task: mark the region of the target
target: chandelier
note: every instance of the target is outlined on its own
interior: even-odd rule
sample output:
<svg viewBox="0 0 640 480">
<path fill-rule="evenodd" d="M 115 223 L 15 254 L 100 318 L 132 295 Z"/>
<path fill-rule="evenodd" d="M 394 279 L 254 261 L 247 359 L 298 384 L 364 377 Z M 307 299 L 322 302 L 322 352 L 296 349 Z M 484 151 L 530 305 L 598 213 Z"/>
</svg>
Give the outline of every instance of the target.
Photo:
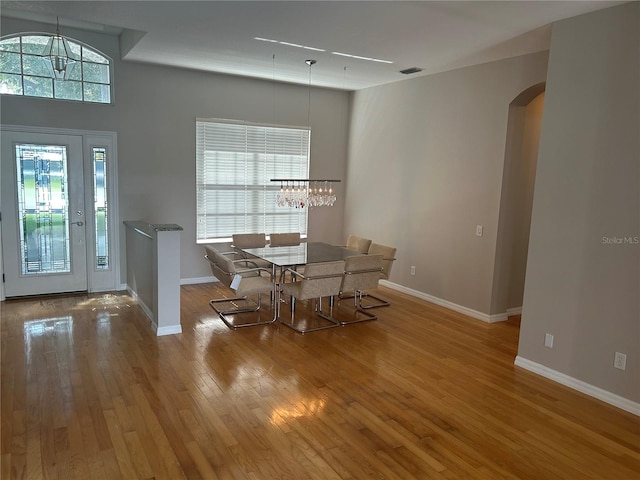
<svg viewBox="0 0 640 480">
<path fill-rule="evenodd" d="M 333 206 L 337 198 L 333 189 L 333 183 L 337 183 L 341 180 L 317 179 L 271 179 L 272 182 L 280 182 L 280 189 L 276 196 L 276 205 L 280 207 L 290 207 L 297 208 L 327 206 Z"/>
<path fill-rule="evenodd" d="M 80 60 L 78 56 L 72 51 L 67 38 L 60 35 L 59 28 L 59 20 L 56 16 L 56 34 L 50 38 L 42 54 L 45 59 L 46 66 L 52 78 L 59 80 L 68 80 L 75 66 L 76 62 Z"/>
<path fill-rule="evenodd" d="M 280 207 L 289 207 L 298 208 L 328 206 L 333 206 L 337 198 L 333 187 L 333 183 L 339 183 L 341 180 L 329 179 L 271 179 L 271 182 L 280 182 L 280 189 L 276 196 L 276 205 Z M 317 61 L 312 59 L 304 61 L 309 67 L 309 85 L 308 114 L 307 123 L 310 130 L 311 94 L 311 68 Z"/>
</svg>

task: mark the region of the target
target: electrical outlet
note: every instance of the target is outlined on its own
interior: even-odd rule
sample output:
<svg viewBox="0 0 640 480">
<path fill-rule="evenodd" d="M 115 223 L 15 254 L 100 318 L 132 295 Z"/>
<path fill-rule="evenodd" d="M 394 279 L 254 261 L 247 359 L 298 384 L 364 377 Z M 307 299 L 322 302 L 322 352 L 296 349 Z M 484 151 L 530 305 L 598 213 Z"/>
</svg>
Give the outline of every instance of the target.
<svg viewBox="0 0 640 480">
<path fill-rule="evenodd" d="M 411 266 L 410 269 L 410 274 L 413 276 L 415 276 L 416 272 L 416 268 L 415 266 Z"/>
<path fill-rule="evenodd" d="M 545 335 L 545 340 L 544 345 L 549 348 L 553 348 L 554 336 L 548 333 L 546 334 Z"/>
<path fill-rule="evenodd" d="M 481 225 L 477 225 L 476 228 L 476 236 L 481 237 L 483 236 L 483 226 Z"/>
<path fill-rule="evenodd" d="M 618 352 L 615 352 L 614 363 L 614 367 L 616 368 L 624 371 L 626 368 L 626 355 L 622 353 Z"/>
</svg>

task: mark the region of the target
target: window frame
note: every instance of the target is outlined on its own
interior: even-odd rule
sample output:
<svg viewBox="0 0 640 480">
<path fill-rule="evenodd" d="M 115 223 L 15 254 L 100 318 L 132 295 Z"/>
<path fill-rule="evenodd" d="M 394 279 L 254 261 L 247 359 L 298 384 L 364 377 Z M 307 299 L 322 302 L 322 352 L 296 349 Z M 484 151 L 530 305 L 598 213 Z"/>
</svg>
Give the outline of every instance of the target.
<svg viewBox="0 0 640 480">
<path fill-rule="evenodd" d="M 23 37 L 41 37 L 45 39 L 44 46 L 55 35 L 47 32 L 21 32 L 0 37 L 0 44 L 6 40 L 19 39 L 19 51 L 5 50 L 0 47 L 0 51 L 20 55 L 20 73 L 0 70 L 0 74 L 19 76 L 20 80 L 21 93 L 3 92 L 0 86 L 0 95 L 31 98 L 39 98 L 51 100 L 76 102 L 85 104 L 102 105 L 114 105 L 114 62 L 112 58 L 101 51 L 83 42 L 67 36 L 63 36 L 71 46 L 79 49 L 79 59 L 75 68 L 80 70 L 79 78 L 66 80 L 56 79 L 48 75 L 33 73 L 25 74 L 24 67 L 24 56 L 35 57 L 40 57 L 45 61 L 46 56 L 35 53 L 24 51 L 23 42 Z M 29 78 L 50 80 L 51 96 L 25 94 L 25 76 Z M 108 71 L 108 83 L 87 80 L 85 73 L 85 64 L 98 65 L 105 65 Z M 56 86 L 57 82 L 71 82 L 78 83 L 80 87 L 80 98 L 56 97 Z M 86 85 L 95 85 L 109 88 L 109 102 L 97 101 L 86 99 L 85 89 Z M 85 51 L 105 58 L 106 64 L 87 59 Z"/>
<path fill-rule="evenodd" d="M 231 242 L 233 233 L 284 233 L 292 231 L 299 231 L 302 238 L 306 238 L 308 230 L 308 207 L 298 209 L 276 206 L 275 198 L 281 187 L 279 183 L 269 181 L 275 178 L 291 178 L 291 168 L 299 168 L 294 178 L 308 178 L 310 167 L 311 129 L 306 126 L 295 126 L 257 123 L 215 118 L 196 118 L 196 153 L 195 157 L 196 217 L 196 244 Z M 217 160 L 228 168 L 231 162 L 229 160 L 230 150 L 215 150 L 205 147 L 206 135 L 204 131 L 205 125 L 218 125 L 222 128 L 233 128 L 235 132 L 245 128 L 245 136 L 243 149 L 237 143 L 238 150 L 233 150 L 234 154 L 244 155 L 244 162 L 237 162 L 237 165 L 226 171 L 230 175 L 233 171 L 236 181 L 245 171 L 247 164 L 262 166 L 261 178 L 254 182 L 245 181 L 250 175 L 244 175 L 245 183 L 217 183 L 206 180 L 207 168 L 214 168 L 205 160 L 205 151 L 211 156 L 218 152 L 227 156 L 226 165 L 223 161 Z M 262 210 L 256 211 L 246 207 L 252 202 L 245 197 L 242 201 L 244 209 L 225 214 L 208 211 L 206 194 L 213 191 L 220 195 L 230 191 L 229 199 L 242 188 L 246 192 L 263 192 Z M 213 236 L 205 222 L 209 219 L 220 218 L 230 216 L 243 217 L 244 227 L 225 231 L 217 230 Z M 291 144 L 274 142 L 278 135 L 285 132 L 294 136 L 300 134 L 300 146 L 304 154 L 299 153 L 292 155 L 289 151 Z M 263 153 L 255 151 L 255 143 L 247 144 L 247 138 L 251 137 L 250 131 L 264 131 L 265 140 Z M 282 169 L 278 170 L 277 164 L 281 164 L 282 157 L 303 157 L 301 162 L 288 164 Z M 276 218 L 288 218 L 289 228 L 278 228 Z M 263 219 L 262 225 L 253 225 L 257 216 Z M 274 225 L 271 231 L 264 231 L 269 229 L 268 224 Z M 208 162 L 216 162 L 209 158 Z M 250 157 L 255 160 L 252 164 Z"/>
</svg>

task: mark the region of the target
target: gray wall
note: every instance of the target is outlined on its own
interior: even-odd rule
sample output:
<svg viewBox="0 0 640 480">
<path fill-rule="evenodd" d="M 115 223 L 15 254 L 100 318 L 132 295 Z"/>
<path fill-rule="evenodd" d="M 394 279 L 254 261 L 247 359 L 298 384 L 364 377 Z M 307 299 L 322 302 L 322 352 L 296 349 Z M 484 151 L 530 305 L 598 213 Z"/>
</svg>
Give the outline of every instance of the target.
<svg viewBox="0 0 640 480">
<path fill-rule="evenodd" d="M 514 201 L 514 241 L 511 256 L 507 309 L 522 307 L 530 231 L 530 227 L 539 144 L 541 125 L 543 116 L 544 94 L 540 94 L 525 107 L 524 132 L 522 148 L 519 160 L 516 164 L 516 178 L 513 186 L 516 194 Z"/>
<path fill-rule="evenodd" d="M 640 402 L 640 246 L 636 243 L 640 232 L 640 50 L 640 4 L 635 2 L 559 22 L 553 26 L 545 104 L 537 172 L 519 350 L 519 356 L 636 402 Z M 627 367 L 625 372 L 613 368 L 614 351 L 627 353 Z M 554 349 L 543 347 L 545 332 L 555 336 Z M 615 243 L 614 237 L 631 237 L 631 242 Z"/>
<path fill-rule="evenodd" d="M 497 313 L 512 310 L 520 310 L 522 306 L 527 258 L 538 149 L 544 101 L 544 93 L 538 93 L 545 85 L 537 85 L 524 92 L 510 105 L 500 207 L 492 297 L 491 313 Z"/>
<path fill-rule="evenodd" d="M 345 212 L 345 232 L 363 236 L 398 249 L 390 281 L 487 315 L 502 312 L 491 312 L 491 303 L 508 118 L 510 103 L 523 91 L 546 80 L 547 52 L 542 52 L 358 91 L 353 94 L 347 178 L 347 198 Z M 476 237 L 476 225 L 484 225 L 484 236 Z M 416 276 L 409 275 L 411 265 L 416 265 Z"/>
<path fill-rule="evenodd" d="M 210 272 L 204 261 L 202 247 L 195 244 L 195 117 L 233 119 L 252 122 L 305 126 L 308 118 L 308 86 L 299 86 L 252 79 L 119 61 L 118 41 L 116 37 L 66 28 L 65 35 L 88 43 L 115 59 L 115 106 L 106 106 L 21 97 L 2 96 L 1 123 L 8 124 L 94 130 L 116 131 L 118 138 L 119 187 L 120 219 L 179 224 L 184 227 L 181 244 L 181 275 L 182 279 L 209 276 Z M 317 178 L 343 178 L 345 173 L 348 117 L 348 92 L 312 88 L 310 125 L 312 130 L 311 176 Z M 310 240 L 340 243 L 344 241 L 342 229 L 343 221 L 344 187 L 344 183 L 337 185 L 338 199 L 334 208 L 315 208 L 310 212 L 309 235 Z M 53 27 L 2 17 L 2 35 L 30 31 L 51 32 Z M 122 259 L 125 254 L 124 235 L 121 235 Z M 309 68 L 302 63 L 301 69 Z"/>
</svg>

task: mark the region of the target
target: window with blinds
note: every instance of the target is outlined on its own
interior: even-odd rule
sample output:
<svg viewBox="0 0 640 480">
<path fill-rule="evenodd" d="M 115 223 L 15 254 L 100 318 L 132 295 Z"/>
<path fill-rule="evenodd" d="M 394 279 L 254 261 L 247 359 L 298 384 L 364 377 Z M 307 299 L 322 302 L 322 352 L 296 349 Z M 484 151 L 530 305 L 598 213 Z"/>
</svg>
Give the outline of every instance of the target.
<svg viewBox="0 0 640 480">
<path fill-rule="evenodd" d="M 197 242 L 229 241 L 234 233 L 273 233 L 296 232 L 307 235 L 308 208 L 276 207 L 276 195 L 281 186 L 269 180 L 275 178 L 308 178 L 310 138 L 310 129 L 301 128 L 225 122 L 218 120 L 196 119 L 196 164 Z"/>
</svg>

